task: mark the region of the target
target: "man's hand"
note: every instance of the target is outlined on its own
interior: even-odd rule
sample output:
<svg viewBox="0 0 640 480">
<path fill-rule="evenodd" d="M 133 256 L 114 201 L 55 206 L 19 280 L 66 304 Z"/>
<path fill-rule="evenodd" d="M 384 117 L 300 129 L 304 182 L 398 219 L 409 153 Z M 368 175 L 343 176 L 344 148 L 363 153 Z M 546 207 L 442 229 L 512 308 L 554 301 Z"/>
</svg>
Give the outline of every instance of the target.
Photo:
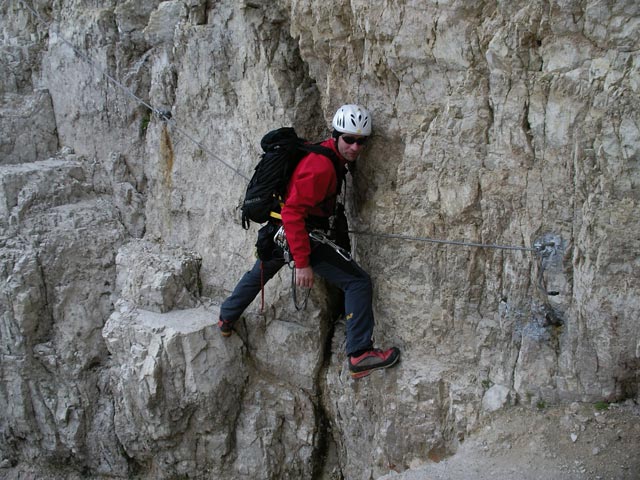
<svg viewBox="0 0 640 480">
<path fill-rule="evenodd" d="M 300 287 L 312 288 L 314 280 L 313 272 L 312 268 L 310 266 L 302 268 L 295 268 L 296 280 L 296 285 Z"/>
</svg>

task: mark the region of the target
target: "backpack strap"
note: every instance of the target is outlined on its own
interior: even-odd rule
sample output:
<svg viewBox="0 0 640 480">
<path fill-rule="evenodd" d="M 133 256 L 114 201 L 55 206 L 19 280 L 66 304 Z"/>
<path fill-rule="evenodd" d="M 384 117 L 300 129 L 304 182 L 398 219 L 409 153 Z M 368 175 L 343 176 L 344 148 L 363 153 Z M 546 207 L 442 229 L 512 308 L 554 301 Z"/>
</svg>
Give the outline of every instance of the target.
<svg viewBox="0 0 640 480">
<path fill-rule="evenodd" d="M 327 147 L 323 146 L 319 144 L 305 144 L 300 144 L 300 149 L 311 153 L 315 153 L 320 154 L 330 159 L 334 167 L 336 175 L 337 182 L 336 193 L 336 197 L 341 193 L 343 180 L 344 180 L 344 174 L 341 174 L 340 170 L 340 162 L 335 152 L 331 149 Z"/>
<path fill-rule="evenodd" d="M 304 143 L 304 140 L 300 139 L 300 142 L 295 146 L 300 150 L 309 153 L 316 153 L 324 156 L 330 159 L 335 170 L 337 182 L 336 193 L 336 197 L 340 194 L 344 177 L 345 176 L 340 174 L 340 162 L 335 152 L 331 149 L 318 144 L 314 144 Z M 282 219 L 280 212 L 271 211 L 270 216 L 275 219 L 280 220 Z M 282 199 L 279 199 L 281 209 L 284 205 Z"/>
</svg>

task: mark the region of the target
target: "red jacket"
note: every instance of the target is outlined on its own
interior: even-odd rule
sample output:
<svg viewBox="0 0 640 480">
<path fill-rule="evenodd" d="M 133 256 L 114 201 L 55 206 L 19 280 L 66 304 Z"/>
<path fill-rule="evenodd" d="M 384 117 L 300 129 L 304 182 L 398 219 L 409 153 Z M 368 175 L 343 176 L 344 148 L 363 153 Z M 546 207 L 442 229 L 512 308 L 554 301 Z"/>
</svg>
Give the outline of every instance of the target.
<svg viewBox="0 0 640 480">
<path fill-rule="evenodd" d="M 305 220 L 310 215 L 321 217 L 333 216 L 338 184 L 335 167 L 330 159 L 320 154 L 314 153 L 308 153 L 299 163 L 294 171 L 287 188 L 285 203 L 281 210 L 281 216 L 290 250 L 294 260 L 296 268 L 303 268 L 309 266 L 310 244 L 308 233 L 305 226 Z M 337 150 L 334 139 L 331 138 L 322 142 L 321 145 L 333 149 L 341 163 L 340 170 L 346 165 L 346 161 Z"/>
</svg>

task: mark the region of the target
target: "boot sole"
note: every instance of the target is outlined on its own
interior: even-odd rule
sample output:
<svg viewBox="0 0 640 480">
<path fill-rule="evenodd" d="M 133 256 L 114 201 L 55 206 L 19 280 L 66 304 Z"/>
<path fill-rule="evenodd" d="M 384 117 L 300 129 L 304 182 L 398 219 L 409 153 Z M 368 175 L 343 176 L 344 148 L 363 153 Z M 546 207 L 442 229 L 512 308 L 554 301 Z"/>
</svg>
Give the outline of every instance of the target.
<svg viewBox="0 0 640 480">
<path fill-rule="evenodd" d="M 225 322 L 219 321 L 217 325 L 219 329 L 222 336 L 224 337 L 228 337 L 232 335 L 233 333 L 233 324 L 230 322 Z"/>
<path fill-rule="evenodd" d="M 396 364 L 400 357 L 399 353 L 394 360 L 390 363 L 385 365 L 375 366 L 369 369 L 358 372 L 351 372 L 351 377 L 354 379 L 358 379 L 363 378 L 369 375 L 373 372 L 377 370 L 388 368 Z"/>
</svg>

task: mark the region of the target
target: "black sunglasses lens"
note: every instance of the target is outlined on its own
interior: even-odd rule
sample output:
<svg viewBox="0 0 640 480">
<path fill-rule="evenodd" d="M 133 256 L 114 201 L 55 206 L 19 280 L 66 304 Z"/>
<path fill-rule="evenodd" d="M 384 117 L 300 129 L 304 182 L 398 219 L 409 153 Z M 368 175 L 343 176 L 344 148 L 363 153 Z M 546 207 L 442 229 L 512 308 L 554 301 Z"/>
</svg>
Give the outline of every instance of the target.
<svg viewBox="0 0 640 480">
<path fill-rule="evenodd" d="M 358 138 L 346 136 L 342 136 L 342 137 L 345 142 L 346 143 L 350 145 L 356 143 L 359 145 L 363 145 L 367 142 L 367 137 L 364 137 Z"/>
</svg>

